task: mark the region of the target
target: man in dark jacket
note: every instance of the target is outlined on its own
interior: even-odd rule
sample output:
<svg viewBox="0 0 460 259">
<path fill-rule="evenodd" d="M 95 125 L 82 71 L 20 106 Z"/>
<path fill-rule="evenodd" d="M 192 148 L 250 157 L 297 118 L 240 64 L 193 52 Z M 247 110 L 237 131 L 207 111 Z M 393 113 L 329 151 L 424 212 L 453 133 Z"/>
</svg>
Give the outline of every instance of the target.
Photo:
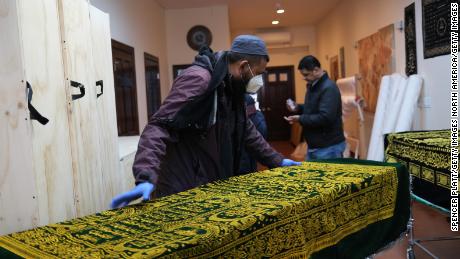
<svg viewBox="0 0 460 259">
<path fill-rule="evenodd" d="M 262 163 L 269 167 L 298 165 L 298 163 L 284 158 L 271 148 L 247 117 L 244 102 L 244 92 L 256 91 L 263 83 L 262 77 L 269 59 L 265 44 L 261 39 L 250 35 L 241 35 L 234 40 L 230 51 L 214 53 L 208 48 L 202 48 L 193 65 L 182 72 L 174 82 L 170 92 L 159 109 L 150 119 L 141 136 L 133 167 L 136 187 L 130 191 L 117 196 L 112 200 L 111 208 L 121 207 L 140 197 L 147 201 L 153 192 L 155 197 L 161 197 L 190 189 L 200 185 L 234 176 L 238 171 L 242 145 Z"/>
<path fill-rule="evenodd" d="M 346 146 L 343 130 L 342 115 L 342 107 L 340 91 L 335 83 L 328 76 L 326 72 L 322 69 L 319 61 L 313 56 L 310 55 L 303 58 L 299 63 L 298 69 L 307 82 L 307 89 L 304 105 L 288 104 L 288 110 L 302 115 L 295 115 L 284 118 L 291 124 L 297 122 L 301 124 L 303 128 L 303 134 L 308 146 L 308 150 L 306 160 L 319 159 L 340 158 Z"/>
</svg>

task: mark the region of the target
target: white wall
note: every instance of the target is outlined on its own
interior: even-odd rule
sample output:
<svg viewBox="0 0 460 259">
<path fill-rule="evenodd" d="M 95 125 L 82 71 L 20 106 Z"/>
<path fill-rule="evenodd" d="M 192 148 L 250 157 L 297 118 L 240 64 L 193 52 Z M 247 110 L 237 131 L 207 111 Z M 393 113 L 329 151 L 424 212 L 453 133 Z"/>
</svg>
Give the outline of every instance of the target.
<svg viewBox="0 0 460 259">
<path fill-rule="evenodd" d="M 342 2 L 323 19 L 317 25 L 317 55 L 321 63 L 328 66 L 329 62 L 326 58 L 326 55 L 330 57 L 338 54 L 340 47 L 345 46 L 345 57 L 346 75 L 351 76 L 359 72 L 358 61 L 358 51 L 353 47 L 357 41 L 376 32 L 381 28 L 393 23 L 397 23 L 404 20 L 404 8 L 414 2 L 413 0 L 347 0 Z M 431 99 L 431 108 L 418 108 L 413 129 L 440 129 L 449 127 L 449 94 L 450 88 L 449 73 L 449 55 L 428 59 L 423 59 L 422 17 L 421 0 L 415 0 L 416 20 L 418 73 L 424 78 L 424 83 L 422 97 L 427 97 Z M 404 32 L 395 29 L 395 43 L 396 71 L 405 75 L 405 53 Z M 367 133 L 372 125 L 373 114 L 366 114 L 366 122 Z"/>
<path fill-rule="evenodd" d="M 303 104 L 306 90 L 306 83 L 301 75 L 297 70 L 298 62 L 305 56 L 316 52 L 316 31 L 314 26 L 309 26 L 306 25 L 302 26 L 297 26 L 287 27 L 280 29 L 291 33 L 291 43 L 285 47 L 267 45 L 269 51 L 270 59 L 268 66 L 286 66 L 290 65 L 294 66 L 295 84 L 295 89 L 296 101 Z M 232 38 L 242 34 L 256 34 L 258 31 L 250 30 L 239 30 L 237 31 L 232 31 Z"/>
<path fill-rule="evenodd" d="M 404 20 L 404 8 L 414 2 L 413 0 L 348 0 L 342 2 L 325 18 L 317 26 L 317 41 L 318 57 L 322 63 L 328 63 L 325 59 L 326 54 L 330 57 L 336 55 L 341 46 L 345 46 L 346 75 L 351 76 L 358 73 L 358 51 L 353 47 L 355 42 L 374 33 L 384 26 Z M 437 129 L 449 127 L 448 113 L 449 109 L 449 72 L 449 55 L 427 59 L 423 59 L 422 17 L 421 0 L 416 0 L 416 20 L 418 73 L 424 77 L 423 97 L 431 97 L 432 107 L 418 110 L 417 121 L 414 126 L 415 129 Z M 395 29 L 395 45 L 396 71 L 405 75 L 405 56 L 404 33 Z"/>
<path fill-rule="evenodd" d="M 212 7 L 180 9 L 174 9 L 166 10 L 166 35 L 167 49 L 168 71 L 169 71 L 168 78 L 172 81 L 172 65 L 187 64 L 192 63 L 197 52 L 188 46 L 186 39 L 188 30 L 196 25 L 204 25 L 212 32 L 212 40 L 211 47 L 214 51 L 227 50 L 230 48 L 230 36 L 228 12 L 228 6 L 210 6 Z"/>
<path fill-rule="evenodd" d="M 109 13 L 110 17 L 112 38 L 135 48 L 135 53 L 136 81 L 137 87 L 137 96 L 139 119 L 139 128 L 141 132 L 147 123 L 147 108 L 145 78 L 144 55 L 144 51 L 159 58 L 160 68 L 160 79 L 162 100 L 166 96 L 170 88 L 170 83 L 168 75 L 168 64 L 167 60 L 165 11 L 156 1 L 148 0 L 138 0 L 134 1 L 118 0 L 91 0 L 91 4 L 105 12 Z"/>
<path fill-rule="evenodd" d="M 159 57 L 162 99 L 168 94 L 172 77 L 172 65 L 191 63 L 196 52 L 187 46 L 186 39 L 187 31 L 194 25 L 202 24 L 208 27 L 214 35 L 211 47 L 215 50 L 229 49 L 232 38 L 239 34 L 255 32 L 241 31 L 229 32 L 228 6 L 216 6 L 200 8 L 165 10 L 154 1 L 146 0 L 127 1 L 121 0 L 91 0 L 93 5 L 110 14 L 111 20 L 112 37 L 135 48 L 138 103 L 140 130 L 144 127 L 147 121 L 143 56 L 144 51 Z M 337 55 L 340 47 L 345 46 L 346 75 L 350 76 L 358 73 L 358 53 L 354 46 L 357 41 L 375 32 L 386 25 L 402 21 L 404 16 L 404 8 L 414 0 L 347 0 L 341 2 L 315 26 L 299 26 L 287 28 L 293 34 L 293 42 L 291 48 L 277 49 L 269 49 L 271 56 L 270 66 L 292 65 L 296 66 L 301 57 L 308 54 L 316 55 L 327 69 L 329 65 L 326 55 L 330 57 Z M 449 93 L 449 56 L 444 56 L 423 60 L 423 48 L 421 22 L 421 0 L 416 0 L 418 72 L 424 77 L 423 97 L 430 97 L 432 108 L 418 108 L 414 129 L 435 129 L 448 127 Z M 395 30 L 395 43 L 396 71 L 404 74 L 405 64 L 404 33 Z M 296 70 L 296 100 L 302 103 L 305 90 L 305 84 Z M 310 46 L 308 51 L 301 46 Z"/>
</svg>

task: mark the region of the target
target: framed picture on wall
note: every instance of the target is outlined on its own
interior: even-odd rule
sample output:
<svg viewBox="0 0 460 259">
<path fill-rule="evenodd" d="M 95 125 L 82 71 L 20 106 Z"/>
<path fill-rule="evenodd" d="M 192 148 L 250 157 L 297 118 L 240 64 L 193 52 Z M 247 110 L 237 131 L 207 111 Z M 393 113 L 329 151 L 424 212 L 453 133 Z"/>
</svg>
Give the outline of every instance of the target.
<svg viewBox="0 0 460 259">
<path fill-rule="evenodd" d="M 451 20 L 450 7 L 450 0 L 422 0 L 422 25 L 424 49 L 424 57 L 425 59 L 448 54 L 450 53 L 450 24 Z"/>
<path fill-rule="evenodd" d="M 404 19 L 405 39 L 406 61 L 406 75 L 408 76 L 417 73 L 417 63 L 416 40 L 416 36 L 415 13 L 415 3 L 413 3 L 406 7 L 404 11 Z"/>
<path fill-rule="evenodd" d="M 330 69 L 329 76 L 331 80 L 336 81 L 339 79 L 339 64 L 338 57 L 337 55 L 330 58 Z"/>
<path fill-rule="evenodd" d="M 340 67 L 340 76 L 341 78 L 345 78 L 346 74 L 345 71 L 345 60 L 344 47 L 341 47 L 339 50 Z"/>
<path fill-rule="evenodd" d="M 172 66 L 173 72 L 173 79 L 176 79 L 178 75 L 179 76 L 182 71 L 191 66 L 191 64 L 182 64 L 178 65 L 174 65 Z"/>
</svg>

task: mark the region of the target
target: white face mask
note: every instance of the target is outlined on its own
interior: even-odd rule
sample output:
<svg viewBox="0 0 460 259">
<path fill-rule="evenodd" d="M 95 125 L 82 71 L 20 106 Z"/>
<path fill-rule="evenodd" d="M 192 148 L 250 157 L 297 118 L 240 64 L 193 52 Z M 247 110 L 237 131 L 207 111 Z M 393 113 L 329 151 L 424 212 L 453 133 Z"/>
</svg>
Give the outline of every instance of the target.
<svg viewBox="0 0 460 259">
<path fill-rule="evenodd" d="M 246 86 L 246 92 L 254 94 L 255 93 L 262 87 L 263 87 L 264 84 L 262 75 L 259 75 L 252 77 Z"/>
<path fill-rule="evenodd" d="M 250 71 L 253 76 L 247 84 L 246 87 L 246 92 L 252 94 L 257 93 L 257 92 L 260 88 L 264 86 L 263 76 L 261 75 L 254 76 L 254 74 L 249 64 L 248 63 Z"/>
</svg>

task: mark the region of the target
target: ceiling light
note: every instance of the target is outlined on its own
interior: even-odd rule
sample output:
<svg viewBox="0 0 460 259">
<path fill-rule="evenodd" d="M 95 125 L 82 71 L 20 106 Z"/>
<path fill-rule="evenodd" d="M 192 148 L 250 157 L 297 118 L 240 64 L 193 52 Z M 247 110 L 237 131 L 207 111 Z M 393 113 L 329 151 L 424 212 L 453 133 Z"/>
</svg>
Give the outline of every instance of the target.
<svg viewBox="0 0 460 259">
<path fill-rule="evenodd" d="M 284 8 L 282 8 L 280 3 L 277 3 L 276 6 L 276 13 L 281 14 L 285 12 Z"/>
<path fill-rule="evenodd" d="M 279 24 L 279 21 L 278 20 L 274 20 L 273 19 L 272 24 L 275 25 Z"/>
</svg>

